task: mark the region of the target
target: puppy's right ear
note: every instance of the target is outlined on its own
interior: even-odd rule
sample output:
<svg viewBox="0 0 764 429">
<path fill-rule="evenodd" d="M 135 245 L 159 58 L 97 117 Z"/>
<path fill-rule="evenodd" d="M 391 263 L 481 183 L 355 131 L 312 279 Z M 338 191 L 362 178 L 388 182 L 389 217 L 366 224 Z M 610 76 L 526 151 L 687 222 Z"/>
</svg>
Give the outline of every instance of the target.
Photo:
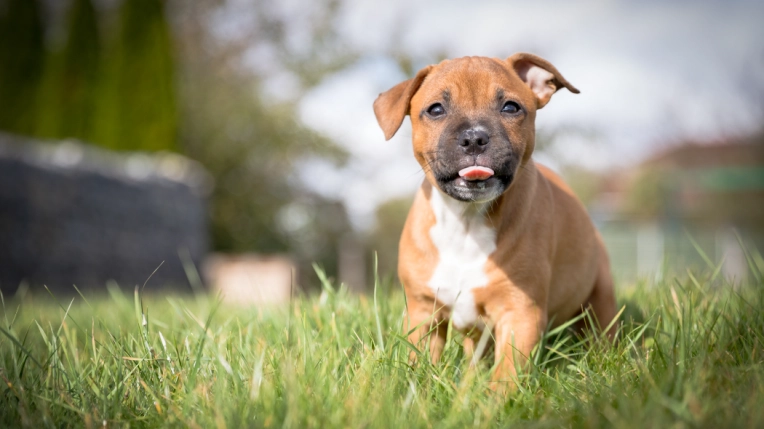
<svg viewBox="0 0 764 429">
<path fill-rule="evenodd" d="M 402 123 L 404 118 L 409 112 L 411 99 L 433 67 L 430 65 L 420 70 L 415 77 L 400 83 L 387 91 L 380 94 L 375 101 L 373 105 L 374 111 L 378 122 L 384 133 L 386 140 L 390 140 L 398 130 Z"/>
<path fill-rule="evenodd" d="M 550 63 L 542 58 L 532 54 L 524 53 L 517 53 L 506 59 L 513 68 L 520 78 L 533 92 L 536 96 L 538 109 L 544 107 L 549 101 L 554 93 L 563 87 L 567 88 L 571 93 L 577 94 L 581 92 L 567 81 L 557 69 Z"/>
</svg>

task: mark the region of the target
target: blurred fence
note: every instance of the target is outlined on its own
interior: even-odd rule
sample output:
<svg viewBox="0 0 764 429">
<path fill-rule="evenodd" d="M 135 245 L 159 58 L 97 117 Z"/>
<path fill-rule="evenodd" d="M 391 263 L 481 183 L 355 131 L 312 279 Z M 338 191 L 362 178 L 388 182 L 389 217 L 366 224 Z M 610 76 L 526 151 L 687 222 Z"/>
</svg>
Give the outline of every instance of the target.
<svg viewBox="0 0 764 429">
<path fill-rule="evenodd" d="M 731 226 L 717 227 L 702 227 L 686 225 L 663 225 L 659 223 L 643 223 L 623 221 L 613 221 L 598 225 L 608 250 L 613 274 L 620 283 L 629 283 L 641 279 L 653 278 L 659 280 L 661 277 L 711 265 L 718 267 L 721 263 L 721 272 L 727 279 L 738 281 L 745 279 L 748 273 L 748 263 L 745 249 L 754 250 L 764 237 L 752 237 Z"/>
</svg>

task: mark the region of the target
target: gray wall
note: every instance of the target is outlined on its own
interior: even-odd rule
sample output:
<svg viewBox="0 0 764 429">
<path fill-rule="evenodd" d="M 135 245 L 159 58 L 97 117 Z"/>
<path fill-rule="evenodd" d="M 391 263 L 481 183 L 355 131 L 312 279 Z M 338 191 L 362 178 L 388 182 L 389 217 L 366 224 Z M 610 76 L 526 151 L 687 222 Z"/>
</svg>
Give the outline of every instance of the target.
<svg viewBox="0 0 764 429">
<path fill-rule="evenodd" d="M 110 279 L 127 288 L 142 285 L 159 265 L 163 264 L 146 285 L 146 290 L 164 287 L 189 288 L 189 282 L 179 255 L 180 249 L 197 267 L 208 251 L 207 220 L 205 197 L 211 187 L 211 180 L 199 165 L 176 154 L 116 154 L 75 142 L 39 143 L 0 133 L 0 287 L 5 294 L 14 292 L 22 282 L 39 289 L 43 284 L 54 290 L 74 292 L 72 283 L 81 289 L 103 288 Z"/>
</svg>

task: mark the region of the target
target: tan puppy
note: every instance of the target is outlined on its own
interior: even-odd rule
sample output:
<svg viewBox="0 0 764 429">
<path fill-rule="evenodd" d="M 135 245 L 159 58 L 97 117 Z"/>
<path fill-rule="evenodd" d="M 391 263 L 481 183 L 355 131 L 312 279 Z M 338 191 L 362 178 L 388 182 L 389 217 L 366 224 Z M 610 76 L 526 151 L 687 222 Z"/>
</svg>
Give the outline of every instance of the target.
<svg viewBox="0 0 764 429">
<path fill-rule="evenodd" d="M 531 159 L 535 141 L 535 115 L 562 86 L 574 93 L 579 93 L 547 60 L 521 52 L 503 61 L 495 58 L 471 57 L 449 60 L 421 69 L 416 76 L 379 95 L 374 104 L 375 115 L 388 141 L 396 132 L 407 114 L 411 117 L 414 154 L 427 176 L 416 196 L 402 234 L 399 251 L 399 276 L 404 286 L 408 305 L 406 331 L 411 342 L 422 347 L 421 340 L 431 331 L 430 348 L 433 361 L 438 359 L 446 340 L 447 323 L 468 334 L 464 346 L 471 355 L 483 329 L 493 328 L 497 365 L 494 381 L 507 381 L 524 362 L 551 320 L 555 326 L 566 322 L 590 306 L 602 327 L 608 325 L 617 313 L 607 253 L 582 204 L 560 178 Z"/>
</svg>

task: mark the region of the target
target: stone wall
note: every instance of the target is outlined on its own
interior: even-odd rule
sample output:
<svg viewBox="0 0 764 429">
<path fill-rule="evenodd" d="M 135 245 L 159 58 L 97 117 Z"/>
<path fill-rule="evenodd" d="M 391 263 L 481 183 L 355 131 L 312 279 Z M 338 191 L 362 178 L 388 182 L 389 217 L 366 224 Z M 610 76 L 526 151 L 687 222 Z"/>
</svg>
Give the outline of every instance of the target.
<svg viewBox="0 0 764 429">
<path fill-rule="evenodd" d="M 161 266 L 148 282 L 145 289 L 165 287 L 188 288 L 190 284 L 181 259 L 187 260 L 185 267 L 198 266 L 208 251 L 207 218 L 205 198 L 212 186 L 209 176 L 200 165 L 177 154 L 117 154 L 72 141 L 43 143 L 0 133 L 0 287 L 5 294 L 11 293 L 24 283 L 35 289 L 45 285 L 57 291 L 73 291 L 72 283 L 81 289 L 103 288 L 110 279 L 127 288 L 142 285 L 157 267 Z"/>
</svg>

